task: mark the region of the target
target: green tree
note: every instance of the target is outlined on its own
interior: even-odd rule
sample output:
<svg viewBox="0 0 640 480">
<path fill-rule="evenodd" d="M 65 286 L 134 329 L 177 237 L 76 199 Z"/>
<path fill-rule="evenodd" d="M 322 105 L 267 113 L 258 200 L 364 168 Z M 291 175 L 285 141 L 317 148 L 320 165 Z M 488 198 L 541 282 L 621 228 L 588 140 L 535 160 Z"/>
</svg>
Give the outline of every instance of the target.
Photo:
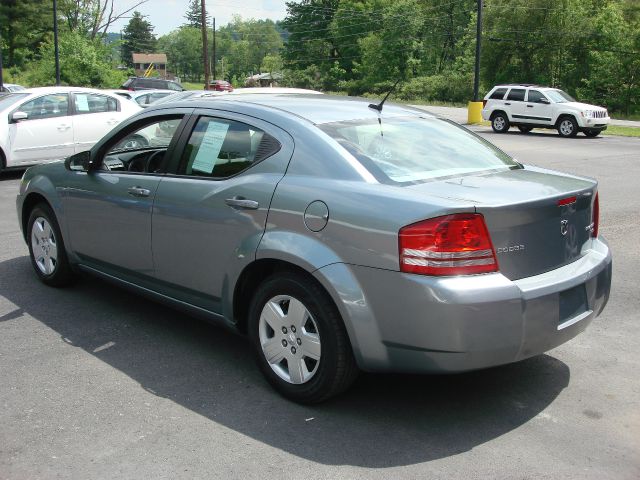
<svg viewBox="0 0 640 480">
<path fill-rule="evenodd" d="M 171 32 L 158 40 L 158 48 L 167 54 L 168 63 L 173 71 L 181 78 L 187 78 L 192 81 L 199 81 L 202 76 L 202 43 L 201 32 L 198 28 L 187 26 L 183 26 L 178 29 Z"/>
<path fill-rule="evenodd" d="M 98 40 L 93 41 L 75 32 L 61 32 L 59 39 L 61 83 L 69 85 L 108 88 L 117 88 L 126 78 L 126 73 L 114 69 L 108 60 L 108 47 Z M 39 59 L 31 62 L 30 69 L 18 78 L 28 85 L 42 86 L 53 85 L 55 81 L 54 47 L 53 42 L 48 42 L 42 46 L 38 52 Z"/>
<path fill-rule="evenodd" d="M 30 60 L 41 45 L 46 42 L 52 34 L 52 9 L 51 2 L 47 0 L 1 0 L 0 5 L 0 35 L 2 42 L 3 63 L 5 68 L 14 67 L 22 67 Z"/>
<path fill-rule="evenodd" d="M 146 20 L 140 12 L 135 11 L 132 17 L 123 30 L 122 41 L 122 60 L 128 66 L 132 68 L 133 64 L 132 53 L 151 53 L 155 51 L 157 41 L 153 32 L 153 27 L 151 23 Z"/>
<path fill-rule="evenodd" d="M 190 0 L 184 17 L 186 20 L 185 26 L 188 26 L 200 29 L 202 28 L 202 5 L 201 0 Z M 210 21 L 210 16 L 207 12 L 206 17 L 206 24 L 209 25 Z"/>
</svg>

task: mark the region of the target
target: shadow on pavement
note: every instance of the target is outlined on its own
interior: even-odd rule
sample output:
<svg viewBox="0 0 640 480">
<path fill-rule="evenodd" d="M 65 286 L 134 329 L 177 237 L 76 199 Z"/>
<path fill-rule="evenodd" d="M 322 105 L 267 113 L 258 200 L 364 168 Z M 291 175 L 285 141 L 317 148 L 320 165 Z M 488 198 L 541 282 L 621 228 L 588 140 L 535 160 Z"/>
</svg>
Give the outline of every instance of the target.
<svg viewBox="0 0 640 480">
<path fill-rule="evenodd" d="M 170 400 L 224 426 L 264 443 L 309 460 L 331 465 L 350 465 L 376 468 L 409 465 L 458 454 L 498 437 L 526 423 L 547 407 L 569 383 L 570 374 L 568 366 L 547 354 L 513 365 L 460 375 L 434 376 L 386 375 L 363 374 L 349 392 L 325 404 L 309 407 L 293 404 L 274 393 L 262 378 L 254 364 L 249 344 L 241 337 L 209 325 L 95 279 L 87 278 L 68 289 L 54 289 L 42 285 L 34 274 L 28 257 L 24 256 L 0 263 L 0 278 L 12 280 L 1 284 L 0 293 L 15 305 L 15 310 L 0 317 L 0 322 L 15 319 L 26 313 L 58 333 L 64 341 L 91 354 L 136 381 L 147 391 Z"/>
</svg>

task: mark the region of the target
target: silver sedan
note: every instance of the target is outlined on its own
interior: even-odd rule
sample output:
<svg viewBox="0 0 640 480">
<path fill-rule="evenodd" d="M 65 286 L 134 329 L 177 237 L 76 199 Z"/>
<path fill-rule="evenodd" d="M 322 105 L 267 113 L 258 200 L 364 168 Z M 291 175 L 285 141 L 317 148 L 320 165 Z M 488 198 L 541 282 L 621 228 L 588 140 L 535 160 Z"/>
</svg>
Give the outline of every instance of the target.
<svg viewBox="0 0 640 480">
<path fill-rule="evenodd" d="M 246 335 L 255 347 L 257 362 L 268 381 L 282 394 L 298 402 L 320 402 L 347 389 L 359 371 L 458 372 L 514 362 L 552 349 L 580 333 L 605 308 L 611 285 L 611 252 L 599 232 L 597 181 L 524 165 L 464 128 L 424 112 L 397 105 L 372 105 L 361 99 L 319 95 L 249 94 L 195 99 L 152 106 L 123 123 L 88 151 L 71 156 L 64 162 L 33 167 L 24 174 L 17 200 L 18 214 L 36 274 L 46 284 L 57 287 L 69 284 L 81 272 L 90 273 Z"/>
</svg>

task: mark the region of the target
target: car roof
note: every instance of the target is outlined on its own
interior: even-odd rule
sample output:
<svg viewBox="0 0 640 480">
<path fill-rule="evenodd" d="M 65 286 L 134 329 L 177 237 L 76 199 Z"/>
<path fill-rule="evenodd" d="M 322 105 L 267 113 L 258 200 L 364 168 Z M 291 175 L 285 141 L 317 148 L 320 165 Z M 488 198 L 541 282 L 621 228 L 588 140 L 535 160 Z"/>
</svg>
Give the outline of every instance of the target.
<svg viewBox="0 0 640 480">
<path fill-rule="evenodd" d="M 181 107 L 194 107 L 223 109 L 237 107 L 244 105 L 285 112 L 307 120 L 315 124 L 364 119 L 374 119 L 388 117 L 411 115 L 421 115 L 429 117 L 435 116 L 427 112 L 410 107 L 386 102 L 381 114 L 376 110 L 368 107 L 372 100 L 355 97 L 322 95 L 314 94 L 283 94 L 246 94 L 240 95 L 206 96 L 187 99 L 173 103 L 165 103 L 160 106 L 166 108 L 170 106 Z M 375 104 L 380 102 L 373 100 Z"/>
<path fill-rule="evenodd" d="M 104 90 L 101 90 L 83 87 L 57 86 L 51 87 L 41 87 L 29 88 L 21 91 L 20 93 L 42 94 L 53 93 L 62 93 L 79 92 L 102 93 L 111 93 Z"/>
</svg>

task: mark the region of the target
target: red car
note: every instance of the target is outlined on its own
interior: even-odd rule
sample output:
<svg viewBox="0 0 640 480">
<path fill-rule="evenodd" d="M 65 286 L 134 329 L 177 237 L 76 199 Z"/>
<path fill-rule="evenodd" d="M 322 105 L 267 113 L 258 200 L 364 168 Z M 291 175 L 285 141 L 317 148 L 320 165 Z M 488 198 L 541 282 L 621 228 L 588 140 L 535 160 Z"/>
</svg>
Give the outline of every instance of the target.
<svg viewBox="0 0 640 480">
<path fill-rule="evenodd" d="M 208 87 L 205 84 L 205 90 L 224 91 L 233 91 L 233 87 L 229 82 L 222 80 L 211 80 Z"/>
</svg>

